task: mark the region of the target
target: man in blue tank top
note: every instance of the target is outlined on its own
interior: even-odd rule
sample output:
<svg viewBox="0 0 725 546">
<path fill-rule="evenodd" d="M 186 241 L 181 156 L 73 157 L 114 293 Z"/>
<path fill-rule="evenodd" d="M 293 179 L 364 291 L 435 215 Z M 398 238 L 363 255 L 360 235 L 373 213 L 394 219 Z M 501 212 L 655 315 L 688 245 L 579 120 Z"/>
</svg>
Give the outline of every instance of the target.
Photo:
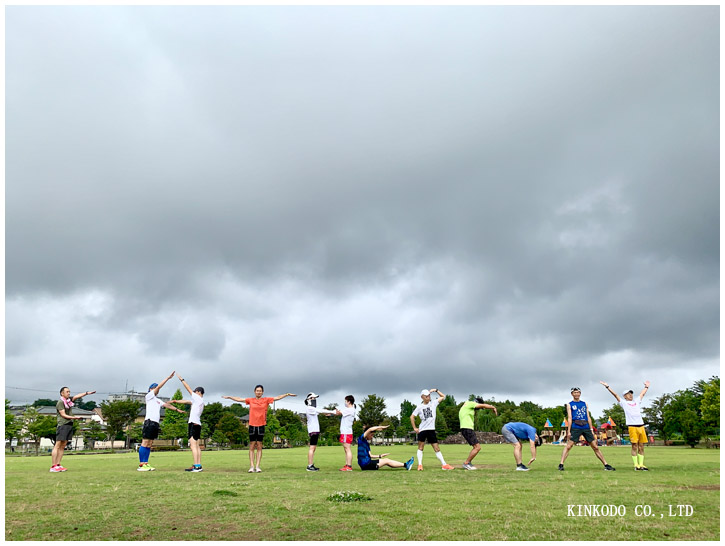
<svg viewBox="0 0 725 546">
<path fill-rule="evenodd" d="M 592 431 L 591 417 L 586 403 L 580 400 L 581 392 L 580 387 L 573 387 L 571 390 L 573 400 L 567 404 L 567 434 L 568 442 L 562 454 L 561 460 L 558 469 L 564 471 L 564 462 L 568 456 L 569 452 L 576 442 L 583 436 L 595 453 L 596 457 L 603 463 L 605 471 L 613 471 L 616 469 L 607 463 L 597 444 Z"/>
<path fill-rule="evenodd" d="M 409 471 L 414 462 L 414 457 L 411 457 L 405 464 L 385 457 L 389 454 L 371 455 L 369 442 L 372 438 L 375 432 L 388 428 L 388 426 L 377 426 L 368 428 L 364 433 L 357 438 L 358 446 L 358 452 L 357 459 L 361 470 L 377 470 L 381 467 L 388 466 L 392 468 L 404 468 Z"/>
</svg>

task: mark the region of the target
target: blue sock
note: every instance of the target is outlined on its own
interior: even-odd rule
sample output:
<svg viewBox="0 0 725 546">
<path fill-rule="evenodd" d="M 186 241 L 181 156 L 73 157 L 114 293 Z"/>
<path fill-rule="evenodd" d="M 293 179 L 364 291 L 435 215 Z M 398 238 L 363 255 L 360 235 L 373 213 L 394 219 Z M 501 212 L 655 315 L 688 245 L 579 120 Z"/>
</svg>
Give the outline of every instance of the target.
<svg viewBox="0 0 725 546">
<path fill-rule="evenodd" d="M 144 463 L 148 462 L 150 453 L 150 448 L 149 448 L 142 446 L 140 447 L 139 448 L 139 459 L 140 463 Z"/>
</svg>

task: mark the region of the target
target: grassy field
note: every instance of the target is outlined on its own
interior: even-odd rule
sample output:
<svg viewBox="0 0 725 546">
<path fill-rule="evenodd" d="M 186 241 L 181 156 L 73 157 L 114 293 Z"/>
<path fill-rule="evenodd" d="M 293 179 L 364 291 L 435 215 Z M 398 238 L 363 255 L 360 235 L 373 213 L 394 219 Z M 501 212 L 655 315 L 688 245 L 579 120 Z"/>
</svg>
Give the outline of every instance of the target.
<svg viewBox="0 0 725 546">
<path fill-rule="evenodd" d="M 448 463 L 459 466 L 453 471 L 442 471 L 430 447 L 426 447 L 423 472 L 386 469 L 375 472 L 338 472 L 344 460 L 342 447 L 319 447 L 315 461 L 321 472 L 305 472 L 306 448 L 264 451 L 261 474 L 248 474 L 247 451 L 203 452 L 203 473 L 187 473 L 182 470 L 191 464 L 191 453 L 153 453 L 150 461 L 156 472 L 136 472 L 136 454 L 68 455 L 62 460 L 69 472 L 49 474 L 50 457 L 6 458 L 5 506 L 6 540 L 531 540 L 719 540 L 719 450 L 653 447 L 646 450 L 647 473 L 633 471 L 628 447 L 607 447 L 602 450 L 617 472 L 605 472 L 588 447 L 575 447 L 569 457 L 565 473 L 557 470 L 561 447 L 543 446 L 530 472 L 516 472 L 511 446 L 485 445 L 475 461 L 477 472 L 459 469 L 468 451 L 467 446 L 441 447 Z M 568 505 L 625 505 L 624 517 L 569 517 Z M 326 498 L 337 491 L 357 491 L 373 498 L 369 502 L 335 503 Z M 392 458 L 404 461 L 415 453 L 415 446 L 388 447 Z M 670 516 L 670 505 L 692 505 L 692 516 Z M 649 505 L 653 513 L 648 517 L 635 515 L 636 505 Z"/>
</svg>

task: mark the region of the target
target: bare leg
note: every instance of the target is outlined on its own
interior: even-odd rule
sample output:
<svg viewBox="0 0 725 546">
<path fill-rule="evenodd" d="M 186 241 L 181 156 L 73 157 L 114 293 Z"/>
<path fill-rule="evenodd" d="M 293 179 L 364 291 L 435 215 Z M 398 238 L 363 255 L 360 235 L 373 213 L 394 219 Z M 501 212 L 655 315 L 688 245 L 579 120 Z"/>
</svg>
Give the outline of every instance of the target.
<svg viewBox="0 0 725 546">
<path fill-rule="evenodd" d="M 595 440 L 590 443 L 590 447 L 594 450 L 595 454 L 600 461 L 605 465 L 607 464 L 602 453 L 601 452 L 598 447 L 597 444 L 596 440 Z"/>
<path fill-rule="evenodd" d="M 573 441 L 569 440 L 562 454 L 562 456 L 560 462 L 563 465 L 564 462 L 568 456 L 569 452 L 574 445 Z"/>
<path fill-rule="evenodd" d="M 481 447 L 480 444 L 475 444 L 472 448 L 467 459 L 466 458 L 465 464 L 471 464 L 472 461 L 477 455 L 480 451 Z"/>
<path fill-rule="evenodd" d="M 343 445 L 345 452 L 346 466 L 351 466 L 352 459 L 351 444 L 344 443 Z"/>
<path fill-rule="evenodd" d="M 250 468 L 254 468 L 255 464 L 254 463 L 254 452 L 256 444 L 256 441 L 251 441 L 249 447 L 249 452 Z"/>
<path fill-rule="evenodd" d="M 632 443 L 631 446 L 631 454 L 632 456 L 636 456 L 638 452 L 638 444 L 634 443 Z"/>
<path fill-rule="evenodd" d="M 645 444 L 643 443 L 638 443 L 637 446 L 637 454 L 640 455 L 644 455 L 644 448 Z"/>
<path fill-rule="evenodd" d="M 64 453 L 65 446 L 67 443 L 67 441 L 56 441 L 56 442 L 52 451 L 52 465 L 60 464 Z"/>
<path fill-rule="evenodd" d="M 392 468 L 398 468 L 405 467 L 405 464 L 397 461 L 386 458 L 384 458 L 379 460 L 379 466 L 378 464 L 379 469 L 381 467 L 388 466 Z"/>
<path fill-rule="evenodd" d="M 256 464 L 256 468 L 260 468 L 261 461 L 262 457 L 263 447 L 262 442 L 257 442 L 257 455 L 256 460 L 257 460 Z"/>
<path fill-rule="evenodd" d="M 189 438 L 189 443 L 193 456 L 193 460 L 195 465 L 200 465 L 200 460 L 201 458 L 199 442 L 193 438 Z"/>
<path fill-rule="evenodd" d="M 514 446 L 514 455 L 517 465 L 521 465 L 522 463 L 522 446 L 521 442 L 517 442 Z"/>
<path fill-rule="evenodd" d="M 314 459 L 314 454 L 316 449 L 316 445 L 311 445 L 309 446 L 308 457 L 308 466 L 312 466 Z"/>
</svg>

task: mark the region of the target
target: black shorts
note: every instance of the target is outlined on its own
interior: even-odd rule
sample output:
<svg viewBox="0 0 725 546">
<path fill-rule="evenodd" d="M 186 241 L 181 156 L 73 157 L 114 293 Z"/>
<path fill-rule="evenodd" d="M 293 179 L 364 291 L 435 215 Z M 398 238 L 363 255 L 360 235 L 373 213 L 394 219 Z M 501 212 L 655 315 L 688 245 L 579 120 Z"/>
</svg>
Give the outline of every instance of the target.
<svg viewBox="0 0 725 546">
<path fill-rule="evenodd" d="M 188 423 L 188 435 L 189 439 L 200 440 L 201 434 L 201 425 L 192 423 Z"/>
<path fill-rule="evenodd" d="M 419 432 L 419 433 L 417 438 L 418 442 L 425 442 L 426 440 L 431 444 L 437 444 L 438 442 L 437 436 L 435 430 L 427 430 Z"/>
<path fill-rule="evenodd" d="M 313 433 L 309 433 L 309 445 L 314 446 L 312 445 L 316 446 L 318 443 L 319 438 L 320 434 L 319 432 L 315 432 Z"/>
<path fill-rule="evenodd" d="M 160 424 L 157 422 L 148 419 L 144 421 L 142 432 L 142 438 L 146 440 L 154 440 L 158 438 L 160 430 Z"/>
<path fill-rule="evenodd" d="M 265 428 L 266 424 L 261 426 L 249 426 L 249 433 L 250 441 L 263 441 L 264 436 L 265 432 Z"/>
<path fill-rule="evenodd" d="M 477 438 L 475 433 L 473 429 L 464 428 L 459 430 L 463 437 L 467 442 L 470 446 L 474 446 L 480 443 Z"/>
<path fill-rule="evenodd" d="M 68 423 L 63 425 L 57 426 L 56 435 L 56 441 L 70 441 L 73 436 L 73 427 L 72 423 Z"/>
<path fill-rule="evenodd" d="M 594 436 L 591 429 L 578 429 L 572 428 L 571 431 L 570 441 L 577 443 L 582 435 L 583 435 L 588 444 L 594 441 Z"/>
<path fill-rule="evenodd" d="M 378 470 L 379 462 L 378 460 L 371 460 L 365 464 L 364 465 L 359 463 L 360 468 L 364 471 L 367 470 Z"/>
</svg>

